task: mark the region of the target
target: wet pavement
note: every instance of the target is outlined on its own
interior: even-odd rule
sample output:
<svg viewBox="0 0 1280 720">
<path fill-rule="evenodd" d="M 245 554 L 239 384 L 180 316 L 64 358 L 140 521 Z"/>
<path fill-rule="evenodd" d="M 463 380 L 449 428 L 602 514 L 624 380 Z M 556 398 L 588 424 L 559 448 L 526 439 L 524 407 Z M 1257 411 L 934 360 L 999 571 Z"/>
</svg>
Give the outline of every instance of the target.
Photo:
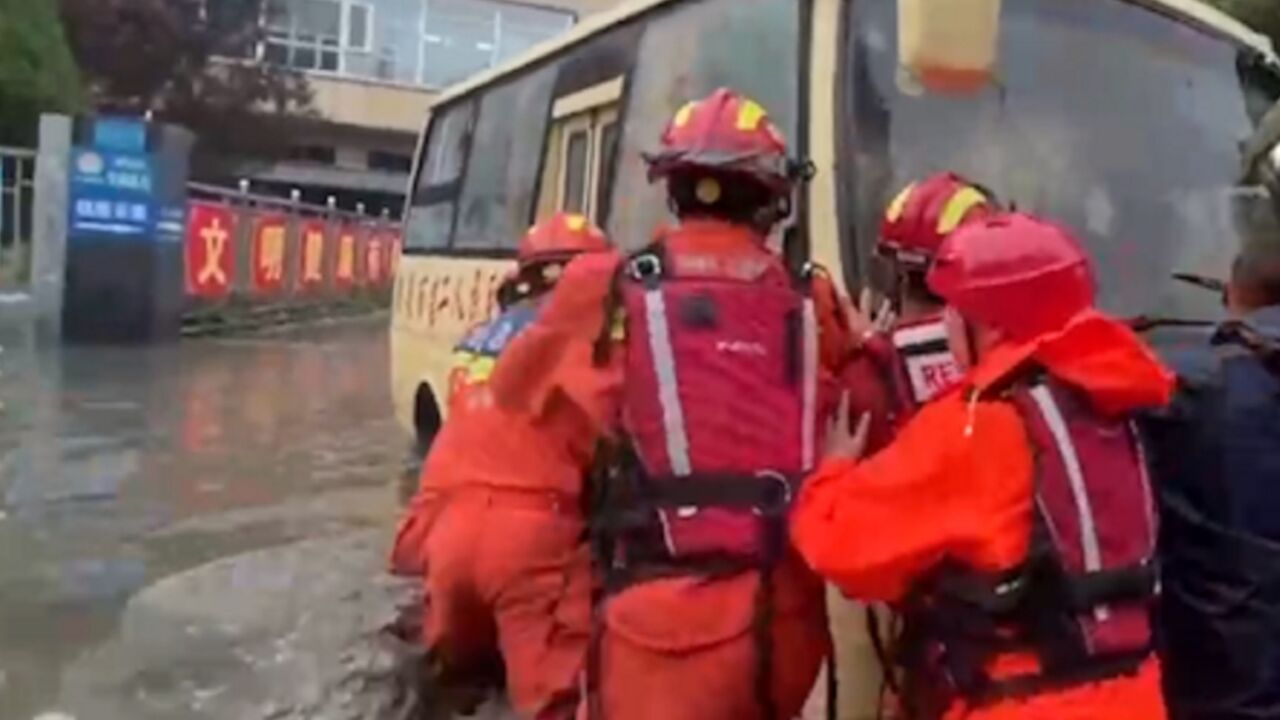
<svg viewBox="0 0 1280 720">
<path fill-rule="evenodd" d="M 4 717 L 24 720 L 54 707 L 64 669 L 118 632 L 122 610 L 131 596 L 156 581 L 222 557 L 302 539 L 330 537 L 361 527 L 386 527 L 394 515 L 396 487 L 408 443 L 391 415 L 385 320 L 376 318 L 249 339 L 202 340 L 149 348 L 71 348 L 37 352 L 29 332 L 0 329 L 0 510 L 0 702 Z"/>
</svg>

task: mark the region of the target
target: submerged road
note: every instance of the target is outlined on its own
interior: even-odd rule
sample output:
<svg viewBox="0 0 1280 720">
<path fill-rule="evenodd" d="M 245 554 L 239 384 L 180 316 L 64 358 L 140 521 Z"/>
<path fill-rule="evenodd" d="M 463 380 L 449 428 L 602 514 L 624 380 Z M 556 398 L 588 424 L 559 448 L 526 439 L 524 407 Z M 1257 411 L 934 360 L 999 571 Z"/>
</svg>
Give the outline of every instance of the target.
<svg viewBox="0 0 1280 720">
<path fill-rule="evenodd" d="M 79 347 L 37 351 L 28 332 L 0 331 L 0 596 L 0 703 L 5 717 L 23 720 L 55 708 L 66 669 L 118 632 L 125 604 L 144 588 L 183 571 L 228 556 L 298 540 L 333 537 L 357 528 L 386 528 L 395 514 L 397 480 L 405 458 L 406 438 L 393 421 L 386 377 L 388 366 L 385 320 L 374 318 L 250 339 L 200 340 L 147 348 Z M 270 578 L 236 577 L 226 603 L 271 585 Z"/>
</svg>

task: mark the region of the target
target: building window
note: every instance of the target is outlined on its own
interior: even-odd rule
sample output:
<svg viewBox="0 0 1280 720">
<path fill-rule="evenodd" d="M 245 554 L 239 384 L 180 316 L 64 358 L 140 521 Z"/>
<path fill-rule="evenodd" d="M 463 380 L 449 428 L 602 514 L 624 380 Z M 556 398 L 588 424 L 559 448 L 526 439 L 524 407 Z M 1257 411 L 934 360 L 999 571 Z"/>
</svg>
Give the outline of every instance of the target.
<svg viewBox="0 0 1280 720">
<path fill-rule="evenodd" d="M 567 29 L 573 23 L 574 15 L 565 11 L 483 0 L 426 0 L 421 73 L 421 82 L 432 87 L 443 87 L 491 67 Z"/>
<path fill-rule="evenodd" d="M 372 4 L 349 0 L 267 0 L 264 22 L 266 37 L 261 55 L 265 61 L 301 70 L 333 72 L 343 72 L 352 53 L 369 53 L 372 49 Z"/>
<path fill-rule="evenodd" d="M 336 164 L 336 150 L 333 146 L 313 145 L 300 145 L 289 148 L 288 158 L 293 161 L 331 166 Z"/>
<path fill-rule="evenodd" d="M 411 155 L 398 153 L 376 150 L 368 152 L 367 161 L 368 169 L 373 170 L 398 173 L 407 173 L 411 171 L 412 160 Z"/>
</svg>

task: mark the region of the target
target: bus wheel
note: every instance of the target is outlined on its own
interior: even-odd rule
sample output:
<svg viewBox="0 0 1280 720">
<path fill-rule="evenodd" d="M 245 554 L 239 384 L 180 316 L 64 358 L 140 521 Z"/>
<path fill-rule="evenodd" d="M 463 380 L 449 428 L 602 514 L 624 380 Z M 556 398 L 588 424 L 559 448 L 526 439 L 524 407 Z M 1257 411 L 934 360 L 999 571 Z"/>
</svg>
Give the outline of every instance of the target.
<svg viewBox="0 0 1280 720">
<path fill-rule="evenodd" d="M 441 414 L 433 392 L 427 384 L 421 384 L 415 394 L 414 407 L 414 420 L 415 436 L 400 479 L 399 495 L 402 503 L 407 503 L 417 491 L 422 465 L 442 422 Z"/>
<path fill-rule="evenodd" d="M 433 392 L 428 384 L 423 384 L 418 387 L 415 397 L 414 408 L 415 445 L 420 459 L 425 457 L 430 448 L 432 443 L 442 424 L 442 415 Z"/>
</svg>

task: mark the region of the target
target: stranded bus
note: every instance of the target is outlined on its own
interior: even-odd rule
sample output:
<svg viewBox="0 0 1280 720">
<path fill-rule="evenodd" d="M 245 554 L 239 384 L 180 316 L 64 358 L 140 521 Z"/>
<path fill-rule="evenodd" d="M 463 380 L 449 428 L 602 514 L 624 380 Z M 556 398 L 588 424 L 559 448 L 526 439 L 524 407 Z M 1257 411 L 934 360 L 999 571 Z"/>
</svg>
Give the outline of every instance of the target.
<svg viewBox="0 0 1280 720">
<path fill-rule="evenodd" d="M 648 185 L 640 152 L 654 145 L 665 123 L 683 103 L 728 85 L 763 103 L 798 153 L 813 160 L 818 174 L 799 196 L 790 236 L 850 286 L 874 279 L 872 248 L 884 205 L 903 184 L 930 172 L 953 168 L 989 186 L 1005 201 L 1059 218 L 1075 226 L 1098 261 L 1104 307 L 1123 316 L 1214 318 L 1216 297 L 1170 280 L 1172 272 L 1222 275 L 1237 244 L 1220 199 L 1240 174 L 1240 146 L 1280 93 L 1274 53 L 1265 39 L 1198 0 L 703 0 L 635 0 L 595 16 L 515 61 L 448 90 L 435 105 L 424 131 L 408 197 L 404 254 L 397 273 L 392 326 L 392 387 L 399 419 L 425 449 L 441 420 L 451 347 L 467 326 L 489 316 L 493 294 L 527 225 L 560 209 L 588 213 L 624 248 L 641 248 L 667 214 L 660 190 Z"/>
</svg>

